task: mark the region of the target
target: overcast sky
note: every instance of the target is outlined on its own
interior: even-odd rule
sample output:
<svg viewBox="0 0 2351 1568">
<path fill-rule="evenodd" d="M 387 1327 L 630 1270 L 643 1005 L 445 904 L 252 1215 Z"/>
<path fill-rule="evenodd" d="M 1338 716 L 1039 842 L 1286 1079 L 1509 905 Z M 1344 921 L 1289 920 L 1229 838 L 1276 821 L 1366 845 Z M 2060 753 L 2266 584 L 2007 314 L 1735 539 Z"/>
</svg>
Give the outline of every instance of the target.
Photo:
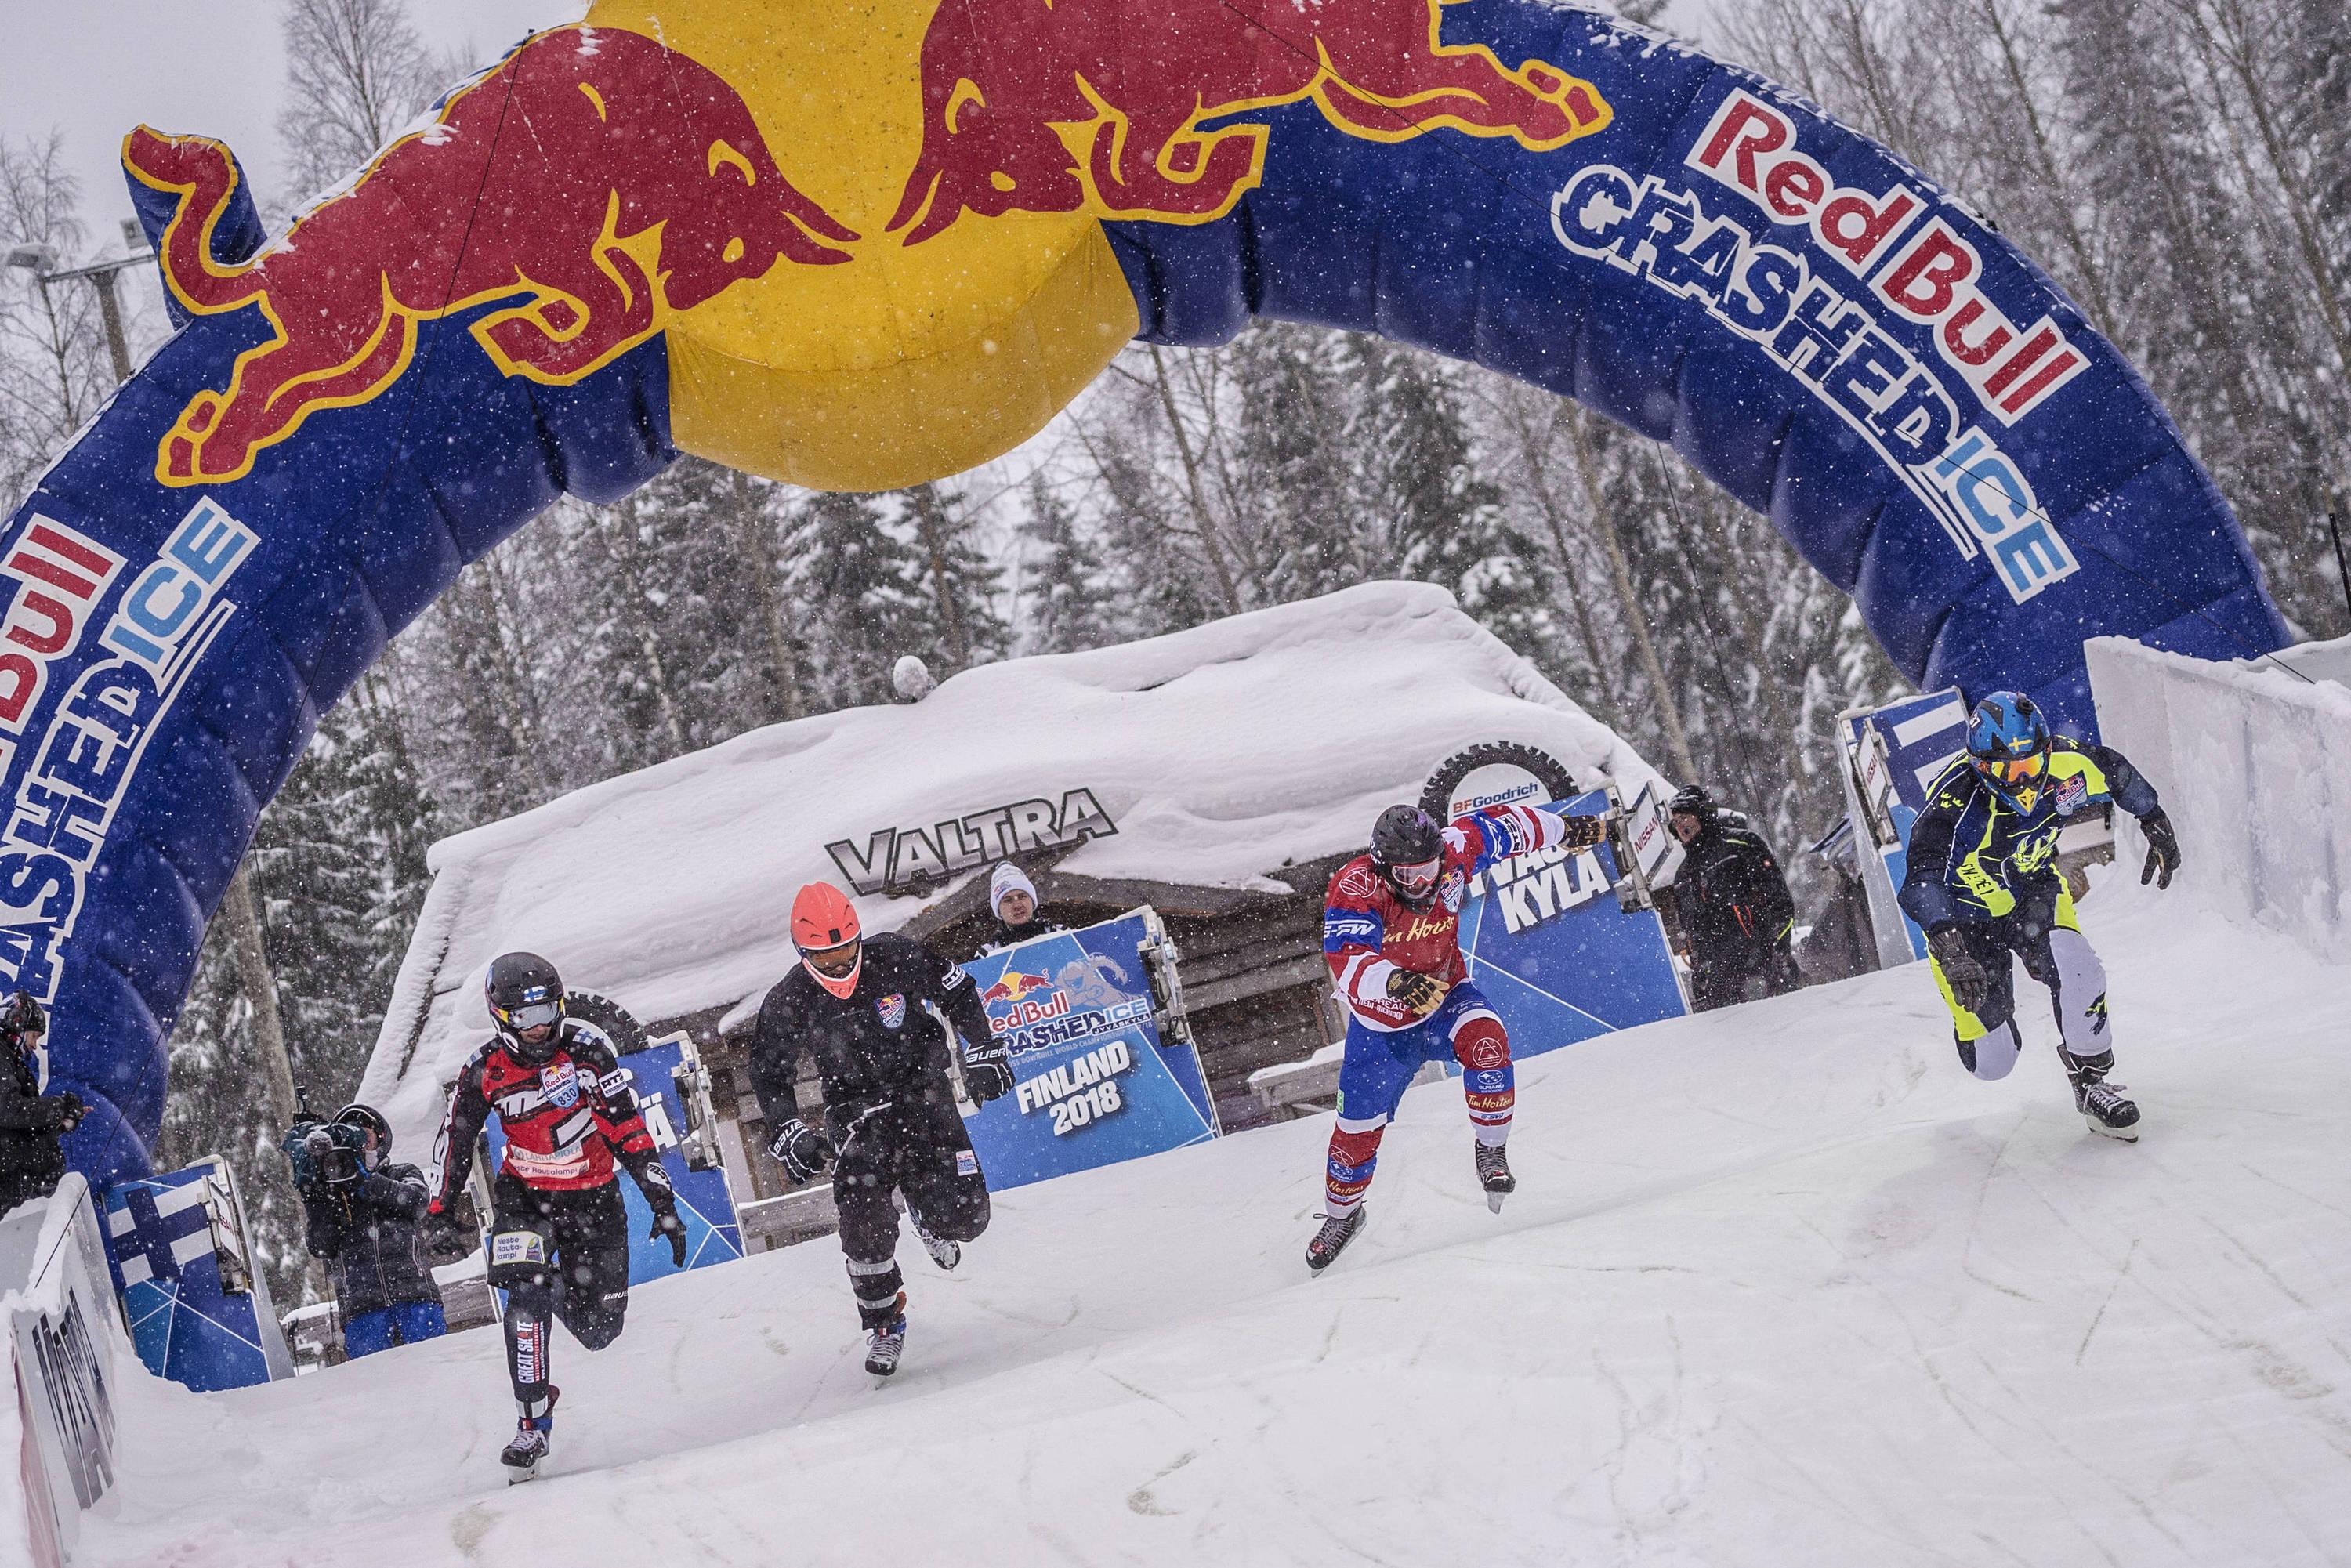
<svg viewBox="0 0 2351 1568">
<path fill-rule="evenodd" d="M 0 135 L 16 141 L 62 132 L 68 163 L 78 179 L 92 247 L 111 249 L 119 220 L 131 215 L 117 158 L 121 135 L 142 121 L 170 131 L 204 133 L 225 140 L 246 163 L 265 200 L 282 196 L 276 120 L 282 103 L 284 67 L 279 26 L 282 0 L 0 0 Z M 530 30 L 573 19 L 585 12 L 585 0 L 410 0 L 411 10 L 430 47 L 484 62 Z M 1666 19 L 1678 30 L 1696 33 L 1713 0 L 1678 0 Z"/>
<path fill-rule="evenodd" d="M 120 137 L 142 120 L 165 131 L 209 134 L 227 141 L 249 168 L 265 198 L 279 194 L 277 117 L 283 101 L 279 0 L 0 0 L 0 134 L 15 141 L 61 131 L 71 168 L 79 180 L 92 245 L 108 246 L 119 219 L 131 215 L 117 157 Z M 411 10 L 430 46 L 484 61 L 533 28 L 573 19 L 584 11 L 584 0 L 410 0 Z"/>
</svg>

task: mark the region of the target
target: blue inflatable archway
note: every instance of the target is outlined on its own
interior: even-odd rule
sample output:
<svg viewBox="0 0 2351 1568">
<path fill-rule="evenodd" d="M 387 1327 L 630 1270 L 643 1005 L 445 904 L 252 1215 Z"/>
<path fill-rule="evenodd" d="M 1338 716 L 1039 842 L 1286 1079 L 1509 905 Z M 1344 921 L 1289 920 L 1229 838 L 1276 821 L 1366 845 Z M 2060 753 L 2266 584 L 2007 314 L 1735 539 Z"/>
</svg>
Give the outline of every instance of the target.
<svg viewBox="0 0 2351 1568">
<path fill-rule="evenodd" d="M 560 495 L 616 499 L 686 450 L 805 485 L 881 489 L 956 472 L 1033 434 L 1128 340 L 1221 342 L 1259 314 L 1383 333 L 1562 392 L 1677 450 L 1775 525 L 1855 601 L 1896 664 L 1923 685 L 2024 686 L 2076 726 L 2091 724 L 2080 642 L 2107 632 L 2221 657 L 2277 647 L 2284 633 L 2231 513 L 2141 382 L 2032 264 L 1911 167 L 1770 84 L 1607 17 L 1530 0 L 900 0 L 853 8 L 732 0 L 597 0 L 585 24 L 530 37 L 273 242 L 227 150 L 204 139 L 134 131 L 124 159 L 182 327 L 45 476 L 0 547 L 9 603 L 0 625 L 0 978 L 52 1004 L 55 1073 L 97 1107 L 68 1152 L 96 1180 L 143 1169 L 165 1097 L 163 1045 L 210 917 L 266 802 L 329 706 L 457 573 Z"/>
</svg>

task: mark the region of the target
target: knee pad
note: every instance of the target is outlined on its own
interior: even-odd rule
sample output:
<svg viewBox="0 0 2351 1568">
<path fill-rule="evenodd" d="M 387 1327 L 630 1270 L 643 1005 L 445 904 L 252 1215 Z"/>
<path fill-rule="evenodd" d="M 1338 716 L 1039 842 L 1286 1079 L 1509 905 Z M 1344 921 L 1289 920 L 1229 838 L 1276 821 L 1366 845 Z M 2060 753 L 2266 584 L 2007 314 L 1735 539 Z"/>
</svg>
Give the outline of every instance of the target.
<svg viewBox="0 0 2351 1568">
<path fill-rule="evenodd" d="M 1975 1040 L 1956 1041 L 1959 1058 L 1972 1075 L 1988 1082 L 2004 1079 L 2013 1068 L 2021 1051 L 2021 1041 L 2012 1021 L 2003 1022 Z"/>
<path fill-rule="evenodd" d="M 986 1195 L 982 1195 L 976 1203 L 959 1206 L 938 1225 L 933 1227 L 925 1220 L 925 1228 L 933 1237 L 960 1242 L 974 1240 L 987 1229 L 992 1217 L 991 1206 Z"/>
<path fill-rule="evenodd" d="M 586 1350 L 596 1351 L 604 1348 L 619 1337 L 624 1324 L 628 1292 L 622 1291 L 566 1318 L 565 1327 Z"/>
<path fill-rule="evenodd" d="M 490 1287 L 510 1291 L 534 1290 L 543 1295 L 550 1288 L 548 1238 L 539 1230 L 529 1228 L 494 1229 L 485 1243 L 487 1253 L 486 1281 Z"/>
<path fill-rule="evenodd" d="M 1509 1068 L 1511 1059 L 1507 1031 L 1497 1016 L 1481 1009 L 1468 1013 L 1453 1028 L 1451 1042 L 1457 1060 L 1465 1070 L 1490 1071 Z"/>
</svg>

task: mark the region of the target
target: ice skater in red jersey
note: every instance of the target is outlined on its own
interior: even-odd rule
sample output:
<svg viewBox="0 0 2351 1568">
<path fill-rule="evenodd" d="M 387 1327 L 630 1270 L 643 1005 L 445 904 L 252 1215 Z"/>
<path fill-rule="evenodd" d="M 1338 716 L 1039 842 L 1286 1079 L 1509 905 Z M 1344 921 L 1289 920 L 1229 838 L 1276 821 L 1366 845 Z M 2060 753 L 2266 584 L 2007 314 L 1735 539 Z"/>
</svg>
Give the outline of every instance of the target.
<svg viewBox="0 0 2351 1568">
<path fill-rule="evenodd" d="M 552 963 L 529 953 L 509 953 L 493 961 L 486 977 L 486 998 L 497 1035 L 468 1059 L 453 1089 L 435 1154 L 429 1222 L 447 1226 L 450 1207 L 468 1179 L 476 1139 L 491 1113 L 499 1116 L 506 1145 L 492 1185 L 496 1217 L 484 1228 L 488 1284 L 508 1291 L 505 1327 L 510 1376 L 518 1409 L 517 1434 L 500 1456 L 512 1481 L 529 1479 L 549 1453 L 557 1391 L 549 1379 L 551 1323 L 558 1317 L 586 1349 L 600 1350 L 618 1337 L 625 1316 L 630 1279 L 627 1220 L 615 1170 L 624 1166 L 638 1184 L 653 1215 L 651 1235 L 668 1239 L 676 1263 L 684 1264 L 687 1243 L 674 1192 L 640 1112 L 633 1087 L 607 1035 L 584 1019 L 566 1017 L 563 984 Z"/>
<path fill-rule="evenodd" d="M 1507 1030 L 1469 977 L 1458 943 L 1458 919 L 1470 879 L 1496 862 L 1545 848 L 1591 848 L 1605 832 L 1601 819 L 1509 805 L 1489 808 L 1444 825 L 1417 807 L 1399 804 L 1384 811 L 1374 827 L 1370 852 L 1347 862 L 1333 875 L 1326 900 L 1323 948 L 1334 984 L 1350 1014 L 1340 1081 L 1337 1122 L 1329 1145 L 1323 1223 L 1307 1249 L 1309 1267 L 1319 1273 L 1360 1230 L 1379 1145 L 1405 1090 L 1425 1062 L 1449 1057 L 1459 1062 L 1475 1140 L 1475 1170 L 1494 1210 L 1516 1186 L 1505 1155 L 1516 1093 Z"/>
</svg>

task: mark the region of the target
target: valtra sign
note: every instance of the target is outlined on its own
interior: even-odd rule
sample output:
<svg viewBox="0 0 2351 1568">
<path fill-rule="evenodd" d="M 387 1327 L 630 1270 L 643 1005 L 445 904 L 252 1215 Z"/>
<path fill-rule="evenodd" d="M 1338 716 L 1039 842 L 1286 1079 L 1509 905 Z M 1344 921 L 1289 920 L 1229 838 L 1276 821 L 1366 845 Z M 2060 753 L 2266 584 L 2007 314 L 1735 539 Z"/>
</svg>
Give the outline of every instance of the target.
<svg viewBox="0 0 2351 1568">
<path fill-rule="evenodd" d="M 1088 838 L 1115 835 L 1115 825 L 1088 789 L 1064 792 L 1057 808 L 1049 799 L 1032 798 L 921 827 L 879 830 L 869 835 L 862 848 L 849 839 L 828 843 L 828 853 L 855 893 L 864 895 L 914 892 L 994 861 L 1047 850 L 1070 848 Z"/>
</svg>

